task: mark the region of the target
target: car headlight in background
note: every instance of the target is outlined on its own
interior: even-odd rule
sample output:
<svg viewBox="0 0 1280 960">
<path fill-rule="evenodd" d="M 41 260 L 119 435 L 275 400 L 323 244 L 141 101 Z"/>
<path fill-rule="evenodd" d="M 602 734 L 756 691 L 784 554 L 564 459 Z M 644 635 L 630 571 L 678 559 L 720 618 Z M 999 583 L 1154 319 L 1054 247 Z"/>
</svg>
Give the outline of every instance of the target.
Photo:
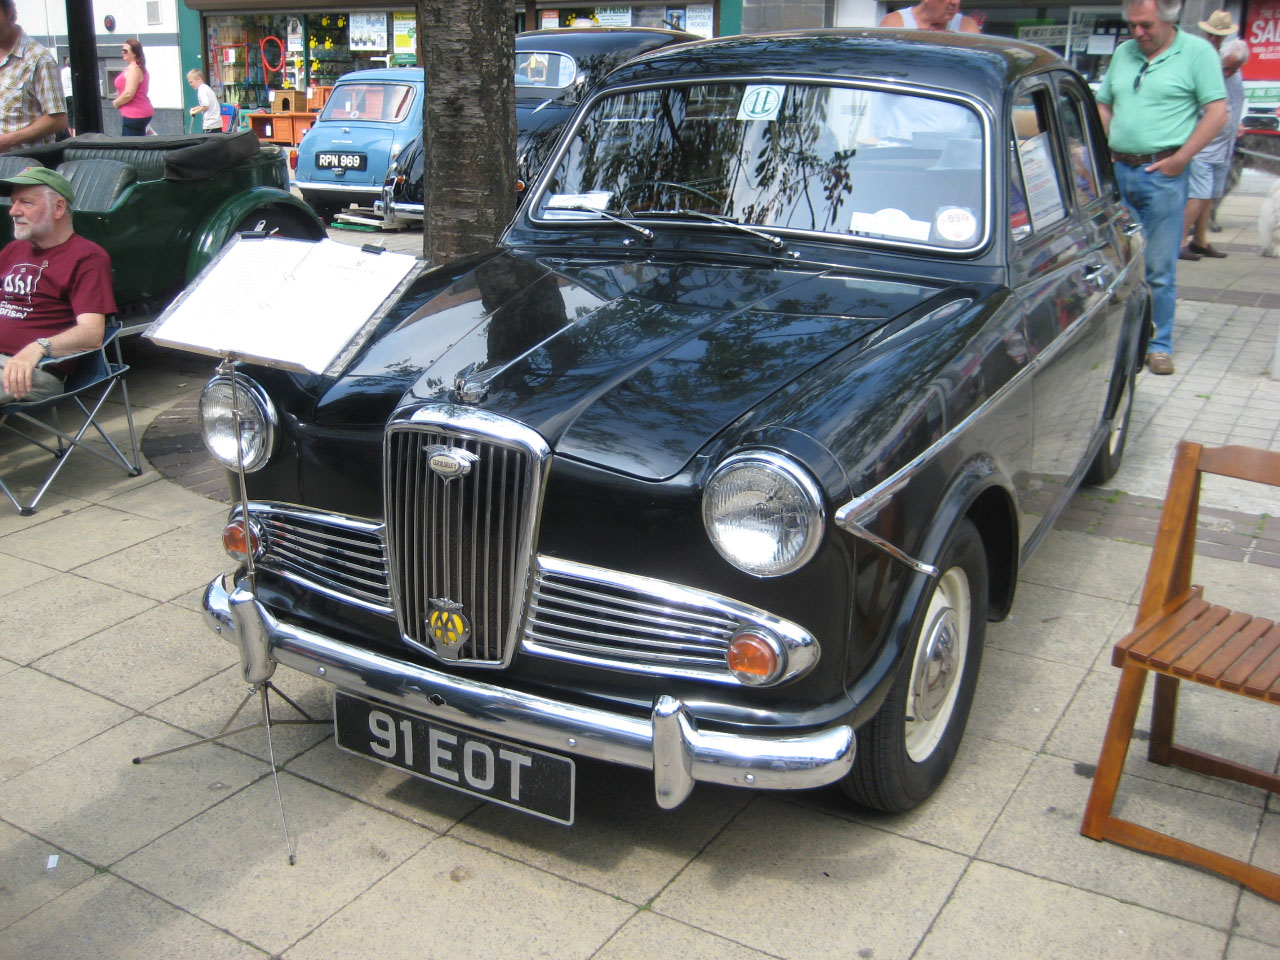
<svg viewBox="0 0 1280 960">
<path fill-rule="evenodd" d="M 758 577 L 776 577 L 803 567 L 818 549 L 825 521 L 821 493 L 809 473 L 787 456 L 768 451 L 745 451 L 730 456 L 713 471 L 703 495 L 703 521 L 708 535 L 718 552 L 738 569 Z"/>
<path fill-rule="evenodd" d="M 274 405 L 260 386 L 238 374 L 236 381 L 241 428 L 240 441 L 243 451 L 245 472 L 252 472 L 264 466 L 273 452 L 278 419 Z M 232 380 L 230 376 L 219 375 L 210 380 L 203 391 L 200 403 L 200 420 L 203 440 L 211 456 L 233 471 L 237 466 L 237 441 L 233 409 Z"/>
</svg>

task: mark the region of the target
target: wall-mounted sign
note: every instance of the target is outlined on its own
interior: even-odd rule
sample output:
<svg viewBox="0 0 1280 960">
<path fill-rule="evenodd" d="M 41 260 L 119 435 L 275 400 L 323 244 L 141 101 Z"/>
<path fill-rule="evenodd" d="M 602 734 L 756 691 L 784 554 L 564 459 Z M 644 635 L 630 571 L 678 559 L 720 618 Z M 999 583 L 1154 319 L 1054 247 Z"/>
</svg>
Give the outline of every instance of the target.
<svg viewBox="0 0 1280 960">
<path fill-rule="evenodd" d="M 411 65 L 416 65 L 417 61 L 416 30 L 416 13 L 403 11 L 393 13 L 393 63 L 398 66 Z"/>
<path fill-rule="evenodd" d="M 540 20 L 540 24 L 539 29 L 554 29 L 559 27 L 559 14 L 558 10 L 539 10 Z"/>
<path fill-rule="evenodd" d="M 1250 45 L 1251 55 L 1241 71 L 1243 78 L 1250 80 L 1280 80 L 1280 0 L 1250 0 L 1248 7 L 1242 39 Z"/>
<path fill-rule="evenodd" d="M 1018 31 L 1018 39 L 1048 47 L 1065 47 L 1068 41 L 1070 26 L 1066 24 L 1057 24 L 1053 25 L 1036 25 L 1020 27 Z"/>
</svg>

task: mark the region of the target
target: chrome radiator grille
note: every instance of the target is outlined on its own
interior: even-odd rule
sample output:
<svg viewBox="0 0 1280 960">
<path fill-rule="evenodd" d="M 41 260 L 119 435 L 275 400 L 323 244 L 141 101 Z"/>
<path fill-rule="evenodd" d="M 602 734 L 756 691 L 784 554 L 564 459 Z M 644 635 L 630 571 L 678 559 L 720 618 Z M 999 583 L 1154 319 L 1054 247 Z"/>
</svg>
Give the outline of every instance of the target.
<svg viewBox="0 0 1280 960">
<path fill-rule="evenodd" d="M 545 443 L 526 427 L 473 410 L 449 407 L 420 409 L 411 421 L 395 421 L 388 427 L 386 449 L 386 516 L 393 596 L 402 636 L 413 645 L 448 660 L 502 666 L 511 660 L 523 606 L 546 455 Z M 457 469 L 436 469 L 441 460 Z"/>
<path fill-rule="evenodd" d="M 763 628 L 780 638 L 789 655 L 787 678 L 806 671 L 817 658 L 817 645 L 805 631 L 764 611 L 724 597 L 672 583 L 545 556 L 539 556 L 521 645 L 526 653 L 628 672 L 737 683 L 727 667 L 726 653 L 733 636 L 743 629 Z"/>
<path fill-rule="evenodd" d="M 262 546 L 259 565 L 329 595 L 353 602 L 385 615 L 391 615 L 391 603 L 382 525 L 335 514 L 292 508 L 280 505 L 250 502 L 250 516 L 258 531 Z"/>
</svg>

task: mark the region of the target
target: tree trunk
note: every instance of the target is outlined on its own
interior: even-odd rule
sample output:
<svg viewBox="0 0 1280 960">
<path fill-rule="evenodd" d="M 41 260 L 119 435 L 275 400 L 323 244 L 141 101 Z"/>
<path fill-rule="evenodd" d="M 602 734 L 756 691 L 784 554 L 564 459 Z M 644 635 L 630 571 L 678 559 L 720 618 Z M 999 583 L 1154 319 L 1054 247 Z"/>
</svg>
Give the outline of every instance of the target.
<svg viewBox="0 0 1280 960">
<path fill-rule="evenodd" d="M 434 265 L 491 248 L 512 218 L 516 204 L 516 181 L 514 87 L 514 18 L 511 0 L 419 0 L 417 9 L 420 56 L 426 75 L 423 143 L 424 157 L 424 188 L 423 257 Z"/>
</svg>

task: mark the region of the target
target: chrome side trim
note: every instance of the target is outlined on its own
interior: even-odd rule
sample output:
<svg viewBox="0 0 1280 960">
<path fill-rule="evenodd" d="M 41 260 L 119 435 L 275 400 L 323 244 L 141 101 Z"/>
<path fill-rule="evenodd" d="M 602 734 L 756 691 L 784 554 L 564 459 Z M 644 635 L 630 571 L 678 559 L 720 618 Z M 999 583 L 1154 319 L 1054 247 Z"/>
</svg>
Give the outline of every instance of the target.
<svg viewBox="0 0 1280 960">
<path fill-rule="evenodd" d="M 366 194 L 372 197 L 379 197 L 381 193 L 380 184 L 367 183 L 361 184 L 348 184 L 294 180 L 292 185 L 298 188 L 304 192 L 310 188 L 318 192 L 333 192 Z"/>
<path fill-rule="evenodd" d="M 610 670 L 739 686 L 743 684 L 729 672 L 725 658 L 731 636 L 744 629 L 762 629 L 778 639 L 785 660 L 778 677 L 766 684 L 770 687 L 806 674 L 820 659 L 820 646 L 812 634 L 792 622 L 736 600 L 670 582 L 545 556 L 538 556 L 524 627 L 522 649 L 525 653 Z"/>
<path fill-rule="evenodd" d="M 278 620 L 241 584 L 227 585 L 220 575 L 207 588 L 202 606 L 207 626 L 223 638 L 244 648 L 243 633 L 253 649 L 267 652 L 272 668 L 276 662 L 321 678 L 354 695 L 393 704 L 410 712 L 499 737 L 560 752 L 653 771 L 657 803 L 669 809 L 680 804 L 697 781 L 766 789 L 808 789 L 841 780 L 852 768 L 856 747 L 853 729 L 844 723 L 802 735 L 772 736 L 701 730 L 686 706 L 674 697 L 658 697 L 647 717 L 632 716 L 507 689 L 464 675 L 449 674 L 402 662 Z M 244 664 L 244 674 L 258 676 L 267 665 L 254 658 Z"/>
</svg>

